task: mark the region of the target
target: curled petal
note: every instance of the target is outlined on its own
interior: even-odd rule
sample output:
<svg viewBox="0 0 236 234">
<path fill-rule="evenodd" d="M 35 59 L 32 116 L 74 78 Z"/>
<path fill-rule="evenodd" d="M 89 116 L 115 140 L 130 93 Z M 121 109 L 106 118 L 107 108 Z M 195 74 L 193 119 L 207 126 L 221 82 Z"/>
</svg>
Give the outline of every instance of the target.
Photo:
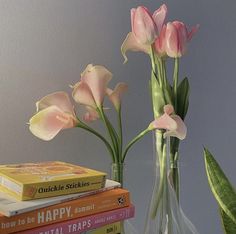
<svg viewBox="0 0 236 234">
<path fill-rule="evenodd" d="M 151 45 L 154 41 L 156 39 L 157 35 L 158 34 L 156 25 L 153 20 L 153 19 L 148 10 L 148 9 L 142 6 L 140 6 L 134 11 L 133 9 L 131 12 L 131 17 L 132 23 L 131 21 L 132 27 L 132 31 L 134 34 L 138 42 L 145 45 Z"/>
<path fill-rule="evenodd" d="M 120 106 L 121 98 L 122 94 L 127 91 L 128 87 L 126 83 L 118 83 L 115 88 L 114 90 L 108 89 L 107 90 L 107 95 L 108 95 L 110 100 L 113 104 L 115 106 L 116 110 L 119 110 Z"/>
<path fill-rule="evenodd" d="M 190 41 L 194 35 L 199 29 L 200 25 L 198 24 L 195 26 L 194 26 L 188 34 L 188 41 Z"/>
<path fill-rule="evenodd" d="M 142 52 L 149 53 L 150 49 L 150 46 L 141 44 L 139 43 L 132 32 L 129 32 L 127 36 L 123 43 L 122 44 L 121 48 L 121 52 L 125 60 L 124 61 L 125 64 L 128 60 L 126 54 L 126 52 L 130 50 L 131 51 L 140 51 Z"/>
<path fill-rule="evenodd" d="M 65 112 L 72 113 L 74 113 L 74 109 L 72 105 L 69 97 L 67 93 L 63 92 L 57 92 L 50 94 L 44 97 L 36 103 L 37 112 L 42 110 L 48 107 L 53 105 L 58 107 L 60 109 Z"/>
<path fill-rule="evenodd" d="M 177 125 L 176 121 L 173 120 L 168 114 L 164 113 L 163 115 L 153 121 L 151 124 L 154 129 L 163 129 L 172 131 L 176 129 L 177 129 Z"/>
<path fill-rule="evenodd" d="M 187 128 L 182 119 L 177 115 L 174 115 L 170 117 L 176 122 L 177 128 L 173 130 L 170 130 L 164 133 L 164 137 L 170 136 L 179 138 L 181 140 L 185 139 L 187 132 Z"/>
<path fill-rule="evenodd" d="M 87 112 L 85 114 L 84 113 L 83 120 L 87 122 L 91 122 L 96 120 L 99 119 L 99 115 L 97 111 L 95 109 L 88 106 L 86 108 Z"/>
<path fill-rule="evenodd" d="M 153 19 L 157 27 L 159 35 L 160 35 L 162 27 L 163 27 L 164 22 L 166 18 L 167 12 L 167 7 L 164 3 L 162 6 L 153 13 Z"/>
<path fill-rule="evenodd" d="M 77 124 L 74 118 L 75 117 L 70 114 L 64 112 L 59 108 L 56 106 L 50 106 L 40 111 L 31 118 L 29 122 L 30 126 L 29 128 L 32 133 L 39 138 L 43 140 L 48 141 L 54 138 L 62 129 L 74 127 Z"/>
<path fill-rule="evenodd" d="M 105 68 L 105 67 L 98 65 L 94 66 L 90 66 L 88 70 L 88 66 L 86 69 L 82 74 L 81 81 L 87 84 L 90 89 L 93 96 L 95 102 L 97 106 L 101 106 L 103 102 L 105 94 L 106 94 L 106 90 L 108 82 L 110 81 L 112 77 L 112 73 Z"/>
<path fill-rule="evenodd" d="M 78 82 L 74 87 L 72 94 L 73 99 L 78 103 L 88 106 L 90 106 L 94 108 L 96 108 L 96 104 L 92 93 L 90 87 L 84 82 Z"/>
</svg>

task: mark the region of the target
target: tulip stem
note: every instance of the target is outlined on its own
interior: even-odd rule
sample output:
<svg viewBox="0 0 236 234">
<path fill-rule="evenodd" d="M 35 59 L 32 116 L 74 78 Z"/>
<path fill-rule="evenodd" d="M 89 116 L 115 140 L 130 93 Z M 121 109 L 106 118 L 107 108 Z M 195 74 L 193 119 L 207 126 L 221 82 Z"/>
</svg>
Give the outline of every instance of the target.
<svg viewBox="0 0 236 234">
<path fill-rule="evenodd" d="M 148 128 L 146 129 L 140 133 L 127 144 L 129 145 L 127 145 L 122 157 L 122 162 L 124 162 L 126 156 L 129 150 L 133 144 L 134 144 L 139 140 L 145 135 L 149 132 L 153 130 L 149 128 Z"/>
<path fill-rule="evenodd" d="M 151 52 L 150 56 L 151 60 L 152 70 L 154 73 L 157 78 L 156 64 L 155 61 L 155 56 L 153 46 L 151 46 Z"/>
<path fill-rule="evenodd" d="M 86 130 L 91 133 L 93 134 L 102 140 L 105 144 L 112 158 L 113 163 L 115 160 L 114 152 L 111 146 L 107 140 L 99 133 L 87 125 L 81 121 L 80 121 L 78 125 L 76 126 L 81 128 L 85 130 Z"/>
<path fill-rule="evenodd" d="M 175 112 L 176 114 L 178 110 L 177 109 L 177 102 L 178 102 L 177 98 L 178 92 L 178 85 L 179 69 L 179 58 L 177 57 L 175 58 L 174 71 L 173 78 L 174 94 L 174 102 Z"/>
</svg>

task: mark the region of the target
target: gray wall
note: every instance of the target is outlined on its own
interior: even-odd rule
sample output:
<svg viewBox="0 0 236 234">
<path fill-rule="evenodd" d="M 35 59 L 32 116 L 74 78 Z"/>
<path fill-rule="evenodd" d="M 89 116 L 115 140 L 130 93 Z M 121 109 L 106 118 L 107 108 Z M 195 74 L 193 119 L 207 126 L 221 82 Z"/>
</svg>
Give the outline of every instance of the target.
<svg viewBox="0 0 236 234">
<path fill-rule="evenodd" d="M 34 104 L 40 97 L 57 90 L 71 91 L 68 85 L 77 82 L 81 72 L 88 63 L 105 64 L 114 74 L 113 85 L 120 81 L 126 81 L 129 85 L 129 91 L 124 100 L 124 121 L 126 141 L 147 125 L 152 118 L 151 104 L 147 86 L 150 72 L 150 64 L 146 55 L 135 53 L 129 54 L 129 61 L 127 65 L 122 65 L 123 60 L 120 51 L 120 46 L 126 35 L 130 30 L 130 8 L 143 4 L 153 10 L 157 8 L 162 2 L 158 1 L 92 0 L 0 0 L 0 156 L 0 163 L 6 163 L 49 160 L 64 160 L 92 167 L 109 172 L 110 168 L 110 162 L 106 151 L 100 141 L 80 129 L 73 129 L 62 132 L 53 141 L 44 142 L 32 136 L 26 123 L 35 110 Z M 217 0 L 178 0 L 174 1 L 166 0 L 169 10 L 168 20 L 180 19 L 190 25 L 198 23 L 202 26 L 189 47 L 189 52 L 181 61 L 181 76 L 188 75 L 191 83 L 191 103 L 187 119 L 188 137 L 181 146 L 181 183 L 182 206 L 186 213 L 195 224 L 201 234 L 218 234 L 222 233 L 216 204 L 208 186 L 203 164 L 202 147 L 204 145 L 210 148 L 230 179 L 235 183 L 236 150 L 235 146 L 236 126 L 235 116 L 236 80 L 235 74 L 236 34 L 235 24 L 236 20 L 236 2 L 232 0 L 221 1 Z M 128 187 L 131 191 L 133 200 L 137 207 L 137 214 L 134 222 L 137 228 L 142 228 L 151 187 L 152 177 L 152 136 L 148 135 L 128 155 L 126 176 Z M 102 130 L 96 122 L 92 125 Z"/>
</svg>

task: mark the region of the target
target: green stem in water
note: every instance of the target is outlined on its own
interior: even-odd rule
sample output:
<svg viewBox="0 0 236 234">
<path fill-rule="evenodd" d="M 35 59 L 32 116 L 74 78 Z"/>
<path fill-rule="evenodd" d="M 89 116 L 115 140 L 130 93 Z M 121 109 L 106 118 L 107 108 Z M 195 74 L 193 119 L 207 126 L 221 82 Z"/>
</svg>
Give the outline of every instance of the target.
<svg viewBox="0 0 236 234">
<path fill-rule="evenodd" d="M 134 144 L 139 140 L 145 135 L 149 132 L 153 130 L 149 128 L 146 129 L 140 133 L 134 138 L 130 141 L 128 145 L 127 145 L 122 157 L 122 162 L 124 162 L 126 156 L 129 150 L 133 144 Z"/>
</svg>

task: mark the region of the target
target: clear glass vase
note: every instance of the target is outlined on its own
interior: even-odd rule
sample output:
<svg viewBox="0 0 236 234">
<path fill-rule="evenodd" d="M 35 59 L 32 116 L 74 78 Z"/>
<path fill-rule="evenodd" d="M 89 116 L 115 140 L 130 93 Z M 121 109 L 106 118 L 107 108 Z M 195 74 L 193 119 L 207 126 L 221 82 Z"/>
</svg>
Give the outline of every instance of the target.
<svg viewBox="0 0 236 234">
<path fill-rule="evenodd" d="M 194 226 L 185 215 L 182 210 L 178 201 L 174 184 L 173 181 L 173 173 L 176 173 L 178 177 L 178 165 L 176 162 L 174 170 L 171 158 L 170 150 L 170 138 L 163 139 L 163 134 L 158 130 L 155 135 L 155 151 L 155 178 L 150 205 L 149 204 L 148 214 L 146 218 L 146 222 L 145 227 L 144 234 L 199 234 Z"/>
<path fill-rule="evenodd" d="M 116 181 L 120 183 L 122 188 L 125 187 L 126 189 L 125 180 L 125 173 L 126 175 L 125 164 L 123 163 L 112 163 L 111 166 L 111 172 L 110 170 L 111 175 L 110 177 L 111 179 Z M 121 222 L 121 229 L 122 229 L 120 234 L 139 234 L 134 227 L 130 222 L 129 220 L 126 220 Z"/>
</svg>

